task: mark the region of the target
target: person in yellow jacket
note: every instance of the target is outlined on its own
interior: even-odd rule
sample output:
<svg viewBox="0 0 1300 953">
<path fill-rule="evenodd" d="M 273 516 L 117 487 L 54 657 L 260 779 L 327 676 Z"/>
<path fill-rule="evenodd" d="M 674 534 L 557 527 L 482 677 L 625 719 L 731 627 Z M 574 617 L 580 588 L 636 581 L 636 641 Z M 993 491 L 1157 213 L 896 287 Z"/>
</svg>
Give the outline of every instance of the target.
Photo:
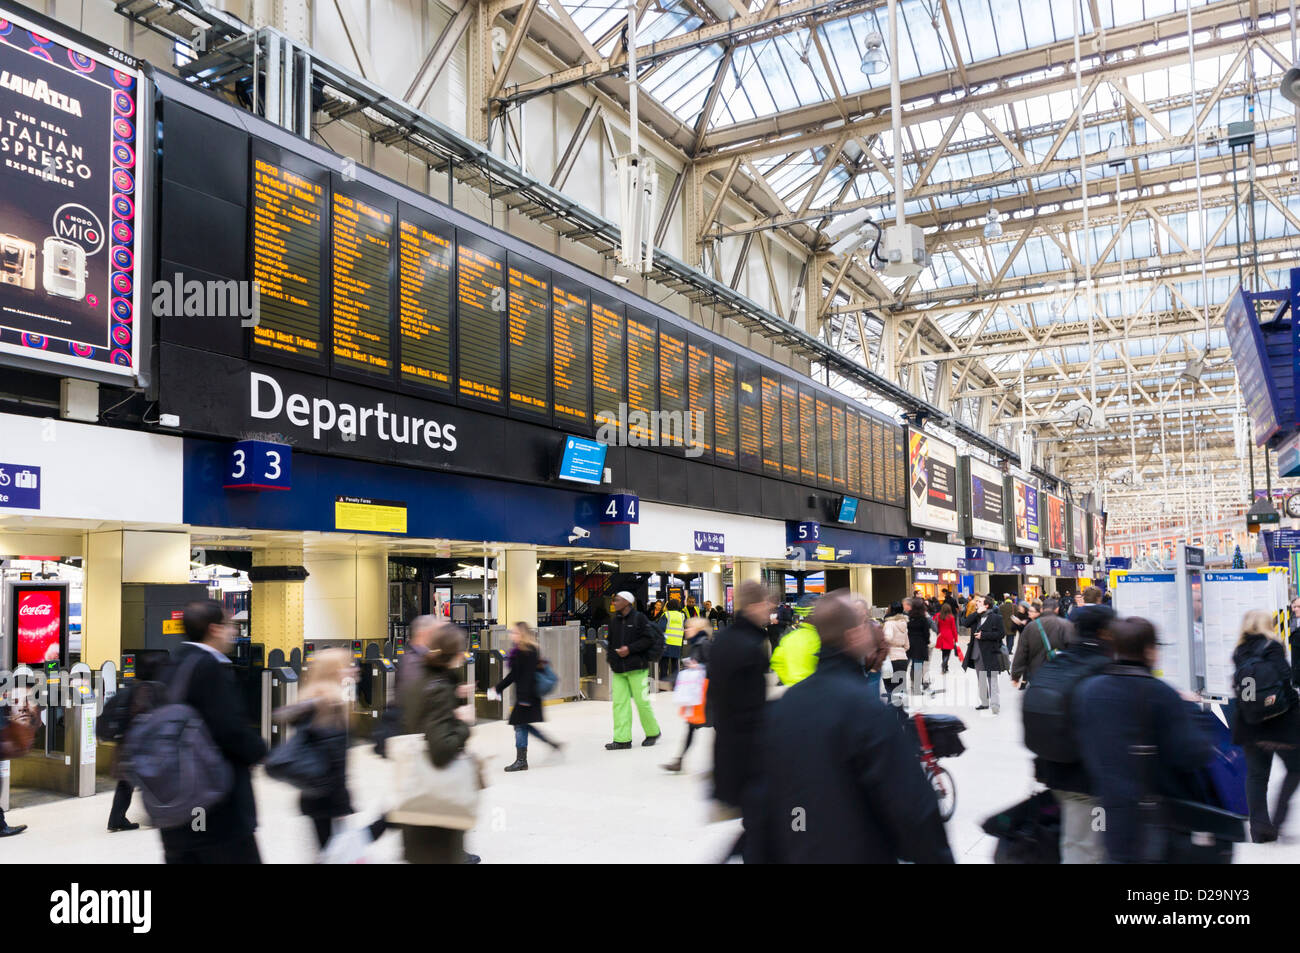
<svg viewBox="0 0 1300 953">
<path fill-rule="evenodd" d="M 795 608 L 796 626 L 783 636 L 773 652 L 771 659 L 771 667 L 783 684 L 788 687 L 808 677 L 816 670 L 821 646 L 821 639 L 816 629 L 811 623 L 809 618 L 816 600 L 815 596 L 808 595 L 803 597 Z"/>
<path fill-rule="evenodd" d="M 656 624 L 664 634 L 665 644 L 664 652 L 659 664 L 661 681 L 667 681 L 670 688 L 680 665 L 687 615 L 678 599 L 674 598 L 669 600 L 665 609 Z"/>
</svg>

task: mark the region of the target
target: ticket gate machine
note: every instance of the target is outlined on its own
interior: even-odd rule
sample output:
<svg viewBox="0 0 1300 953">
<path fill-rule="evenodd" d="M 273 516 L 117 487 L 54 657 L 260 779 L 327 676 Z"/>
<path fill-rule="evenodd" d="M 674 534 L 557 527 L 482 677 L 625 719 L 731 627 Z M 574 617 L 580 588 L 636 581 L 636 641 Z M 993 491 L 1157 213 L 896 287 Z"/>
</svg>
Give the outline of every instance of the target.
<svg viewBox="0 0 1300 953">
<path fill-rule="evenodd" d="M 267 668 L 270 692 L 269 706 L 272 713 L 297 703 L 298 697 L 299 680 L 296 670 L 286 662 L 282 650 L 276 649 L 270 653 Z M 270 727 L 271 736 L 268 745 L 284 744 L 292 735 L 292 725 L 271 718 Z"/>
</svg>

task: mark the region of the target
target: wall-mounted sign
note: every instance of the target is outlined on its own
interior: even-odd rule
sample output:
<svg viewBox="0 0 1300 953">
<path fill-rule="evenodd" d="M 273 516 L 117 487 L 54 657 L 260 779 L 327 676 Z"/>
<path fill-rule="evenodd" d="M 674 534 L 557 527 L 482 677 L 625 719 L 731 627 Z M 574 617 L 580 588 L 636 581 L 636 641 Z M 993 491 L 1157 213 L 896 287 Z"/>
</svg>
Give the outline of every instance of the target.
<svg viewBox="0 0 1300 953">
<path fill-rule="evenodd" d="M 600 523 L 604 525 L 631 525 L 638 524 L 640 508 L 638 495 L 630 493 L 608 494 L 602 504 Z"/>
<path fill-rule="evenodd" d="M 602 483 L 607 449 L 606 444 L 570 435 L 566 437 L 558 474 L 559 479 L 596 485 Z"/>
<path fill-rule="evenodd" d="M 338 496 L 335 502 L 335 530 L 383 533 L 407 533 L 407 508 L 405 502 L 378 500 L 362 497 Z"/>
<path fill-rule="evenodd" d="M 695 552 L 725 553 L 725 534 L 697 530 L 693 533 Z"/>
<path fill-rule="evenodd" d="M 820 524 L 815 521 L 788 521 L 786 525 L 787 529 L 787 545 L 796 546 L 818 541 L 820 537 Z"/>
<path fill-rule="evenodd" d="M 972 561 L 982 561 L 985 557 L 985 552 L 983 547 L 973 547 L 967 546 L 965 559 Z"/>
<path fill-rule="evenodd" d="M 257 440 L 244 440 L 236 443 L 230 448 L 223 485 L 224 489 L 263 490 L 291 490 L 291 471 L 292 449 L 289 445 Z"/>
<path fill-rule="evenodd" d="M 31 509 L 39 509 L 41 496 L 41 467 L 20 464 L 0 463 L 0 507 Z"/>
<path fill-rule="evenodd" d="M 903 554 L 919 554 L 924 552 L 924 540 L 919 538 L 890 539 L 890 549 L 891 553 L 896 555 Z"/>
<path fill-rule="evenodd" d="M 1004 476 L 997 469 L 979 460 L 968 458 L 969 474 L 968 478 L 971 522 L 971 535 L 976 538 L 997 542 L 1004 542 L 1006 537 L 1006 508 L 1004 504 Z"/>
<path fill-rule="evenodd" d="M 1030 554 L 1013 554 L 1013 564 L 1018 565 L 1025 568 L 1032 567 L 1034 563 L 1034 557 Z"/>
<path fill-rule="evenodd" d="M 1066 505 L 1064 499 L 1050 493 L 1044 493 L 1044 514 L 1046 526 L 1046 542 L 1048 550 L 1054 552 L 1065 552 L 1067 546 L 1066 527 Z"/>
<path fill-rule="evenodd" d="M 1040 538 L 1038 503 L 1038 491 L 1036 487 L 1021 479 L 1013 477 L 1009 479 L 1013 506 L 1013 538 L 1016 545 L 1037 548 Z"/>
<path fill-rule="evenodd" d="M 957 455 L 955 447 L 916 430 L 908 430 L 909 455 L 908 486 L 909 520 L 912 525 L 952 533 L 958 532 L 957 483 Z"/>
</svg>

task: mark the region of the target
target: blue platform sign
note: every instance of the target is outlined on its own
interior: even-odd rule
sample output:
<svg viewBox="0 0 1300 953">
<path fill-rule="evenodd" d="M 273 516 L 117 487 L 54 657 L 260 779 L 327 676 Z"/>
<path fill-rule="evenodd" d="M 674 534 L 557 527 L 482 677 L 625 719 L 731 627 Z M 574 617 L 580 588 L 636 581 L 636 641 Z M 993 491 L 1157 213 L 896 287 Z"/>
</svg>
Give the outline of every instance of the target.
<svg viewBox="0 0 1300 953">
<path fill-rule="evenodd" d="M 1241 388 L 1252 423 L 1254 440 L 1261 447 L 1281 429 L 1278 418 L 1279 396 L 1270 368 L 1265 342 L 1253 305 L 1242 288 L 1237 289 L 1224 315 L 1224 325 Z"/>
<path fill-rule="evenodd" d="M 1034 556 L 1030 554 L 1013 554 L 1013 564 L 1016 565 L 1027 568 L 1032 567 L 1034 562 Z"/>
<path fill-rule="evenodd" d="M 631 493 L 607 494 L 602 505 L 600 521 L 601 525 L 627 525 L 639 523 L 639 495 Z"/>
<path fill-rule="evenodd" d="M 811 542 L 815 543 L 820 540 L 820 524 L 815 521 L 786 521 L 786 542 L 789 547 Z"/>
<path fill-rule="evenodd" d="M 598 485 L 603 481 L 605 457 L 607 449 L 606 445 L 597 441 L 567 435 L 558 477 L 562 480 Z"/>
<path fill-rule="evenodd" d="M 890 545 L 891 553 L 897 555 L 915 555 L 924 553 L 924 540 L 920 538 L 898 538 L 890 540 Z"/>
<path fill-rule="evenodd" d="M 971 561 L 979 562 L 984 560 L 985 556 L 983 547 L 975 546 L 967 546 L 965 559 Z"/>
<path fill-rule="evenodd" d="M 224 489 L 262 490 L 291 490 L 291 470 L 292 448 L 288 445 L 256 440 L 243 440 L 231 446 L 227 459 L 227 466 L 223 485 Z"/>
<path fill-rule="evenodd" d="M 41 467 L 8 463 L 0 463 L 0 506 L 5 507 L 28 509 L 40 509 Z"/>
<path fill-rule="evenodd" d="M 694 530 L 694 547 L 696 552 L 721 553 L 725 552 L 725 535 L 721 533 Z"/>
</svg>

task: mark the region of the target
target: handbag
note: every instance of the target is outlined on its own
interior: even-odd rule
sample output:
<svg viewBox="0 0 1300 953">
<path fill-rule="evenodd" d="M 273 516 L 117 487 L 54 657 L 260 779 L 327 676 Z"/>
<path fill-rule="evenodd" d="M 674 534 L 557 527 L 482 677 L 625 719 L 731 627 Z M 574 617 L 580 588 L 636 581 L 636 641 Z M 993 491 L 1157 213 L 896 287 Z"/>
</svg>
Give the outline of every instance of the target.
<svg viewBox="0 0 1300 953">
<path fill-rule="evenodd" d="M 264 762 L 267 775 L 273 779 L 287 783 L 309 795 L 321 793 L 327 788 L 330 768 L 329 756 L 320 744 L 311 743 L 308 730 L 299 730 L 288 741 L 273 748 Z"/>
<path fill-rule="evenodd" d="M 704 696 L 705 671 L 698 668 L 685 668 L 678 673 L 674 690 L 674 702 L 680 709 L 692 709 L 702 704 Z"/>
<path fill-rule="evenodd" d="M 391 823 L 465 830 L 472 828 L 476 821 L 482 781 L 476 760 L 463 750 L 443 768 L 435 768 L 429 756 L 425 736 L 419 733 L 396 736 L 387 740 L 386 751 L 394 763 L 393 789 L 397 806 L 387 814 Z"/>
<path fill-rule="evenodd" d="M 542 662 L 537 668 L 535 677 L 536 691 L 539 697 L 544 697 L 554 690 L 559 680 L 558 676 L 549 662 Z"/>
</svg>

